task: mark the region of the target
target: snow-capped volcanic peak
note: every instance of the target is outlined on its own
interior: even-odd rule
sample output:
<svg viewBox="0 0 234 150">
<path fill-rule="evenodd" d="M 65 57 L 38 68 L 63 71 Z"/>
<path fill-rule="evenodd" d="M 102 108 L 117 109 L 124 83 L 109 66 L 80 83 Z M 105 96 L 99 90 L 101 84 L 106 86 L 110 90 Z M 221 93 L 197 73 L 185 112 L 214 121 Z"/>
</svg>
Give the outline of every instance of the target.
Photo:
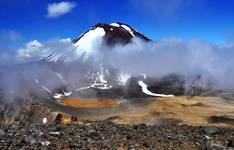
<svg viewBox="0 0 234 150">
<path fill-rule="evenodd" d="M 73 43 L 70 50 L 65 51 L 55 52 L 51 54 L 43 60 L 46 62 L 70 61 L 77 60 L 82 56 L 82 59 L 85 60 L 90 56 L 95 55 L 97 52 L 99 55 L 99 50 L 103 44 L 110 47 L 114 46 L 117 44 L 127 44 L 131 42 L 134 37 L 140 39 L 144 41 L 150 41 L 150 39 L 138 32 L 128 25 L 123 23 L 120 23 L 116 23 L 107 24 L 101 23 L 95 25 L 84 33 L 79 36 L 72 41 Z"/>
<path fill-rule="evenodd" d="M 92 48 L 93 48 L 94 45 L 99 44 L 100 44 L 103 39 L 107 45 L 111 46 L 118 43 L 126 44 L 130 42 L 133 37 L 137 37 L 143 40 L 148 41 L 149 41 L 149 39 L 140 33 L 136 31 L 128 25 L 123 23 L 116 23 L 106 24 L 100 23 L 94 26 L 89 30 L 74 40 L 72 41 L 74 42 L 76 46 L 78 46 L 82 49 L 87 49 L 87 51 Z"/>
</svg>

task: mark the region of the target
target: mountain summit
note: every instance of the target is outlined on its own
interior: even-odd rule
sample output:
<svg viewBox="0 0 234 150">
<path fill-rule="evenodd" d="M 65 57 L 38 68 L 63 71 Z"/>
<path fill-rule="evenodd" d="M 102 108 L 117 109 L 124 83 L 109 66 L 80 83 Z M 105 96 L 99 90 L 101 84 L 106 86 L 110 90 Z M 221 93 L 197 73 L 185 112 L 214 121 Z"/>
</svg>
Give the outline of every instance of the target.
<svg viewBox="0 0 234 150">
<path fill-rule="evenodd" d="M 128 25 L 126 24 L 117 22 L 117 23 L 106 24 L 104 23 L 99 23 L 95 25 L 90 29 L 77 38 L 76 37 L 73 41 L 77 46 L 81 46 L 83 44 L 89 44 L 84 42 L 87 42 L 93 40 L 97 38 L 103 38 L 105 43 L 110 46 L 112 46 L 119 43 L 124 44 L 131 42 L 132 38 L 135 37 L 139 38 L 145 41 L 149 41 L 150 39 L 138 32 Z"/>
<path fill-rule="evenodd" d="M 103 45 L 110 47 L 112 47 L 118 44 L 120 44 L 124 45 L 132 42 L 133 38 L 137 38 L 144 41 L 151 41 L 151 40 L 142 34 L 133 29 L 132 27 L 126 24 L 117 22 L 117 23 L 106 24 L 104 23 L 99 23 L 95 25 L 85 32 L 78 37 L 73 40 L 73 47 L 74 47 L 71 51 L 75 54 L 72 56 L 76 57 L 74 59 L 76 60 L 81 57 L 86 58 L 90 56 L 95 51 L 96 51 Z M 65 59 L 71 60 L 69 53 L 70 52 L 66 52 L 63 54 L 53 53 L 45 59 L 43 59 L 47 62 L 54 62 L 60 60 L 67 60 Z"/>
</svg>

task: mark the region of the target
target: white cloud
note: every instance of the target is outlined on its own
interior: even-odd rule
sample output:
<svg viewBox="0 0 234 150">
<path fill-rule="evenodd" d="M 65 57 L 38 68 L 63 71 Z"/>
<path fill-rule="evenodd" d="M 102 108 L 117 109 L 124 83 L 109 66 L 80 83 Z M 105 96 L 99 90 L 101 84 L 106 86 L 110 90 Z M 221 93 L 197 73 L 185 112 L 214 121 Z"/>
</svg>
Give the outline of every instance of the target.
<svg viewBox="0 0 234 150">
<path fill-rule="evenodd" d="M 49 41 L 43 44 L 36 40 L 31 41 L 26 43 L 24 47 L 17 50 L 17 55 L 16 53 L 17 60 L 21 60 L 26 61 L 43 59 L 48 57 L 50 55 L 55 53 L 59 55 L 62 54 L 66 53 L 68 51 L 73 49 L 72 46 L 73 45 L 71 39 L 67 38 L 65 39 L 61 39 L 57 40 Z"/>
<path fill-rule="evenodd" d="M 31 41 L 25 44 L 25 47 L 23 48 L 18 49 L 17 54 L 18 58 L 24 59 L 28 59 L 29 58 L 41 56 L 43 53 L 47 53 L 48 50 L 46 49 L 42 49 L 43 47 L 43 45 L 39 42 L 36 40 L 32 40 L 34 41 Z"/>
<path fill-rule="evenodd" d="M 71 11 L 76 5 L 74 2 L 58 2 L 60 3 L 56 3 L 48 4 L 47 10 L 48 12 L 47 16 L 50 18 L 55 18 L 63 15 Z"/>
<path fill-rule="evenodd" d="M 59 42 L 68 43 L 72 43 L 72 40 L 69 38 L 63 38 L 65 39 L 60 39 Z"/>
<path fill-rule="evenodd" d="M 84 64 L 88 64 L 94 68 L 101 63 L 108 66 L 110 65 L 124 73 L 134 75 L 138 75 L 143 73 L 153 77 L 160 77 L 172 73 L 176 73 L 184 75 L 196 75 L 200 74 L 204 77 L 213 80 L 221 87 L 234 89 L 233 83 L 234 69 L 234 62 L 233 58 L 234 54 L 234 46 L 233 42 L 222 45 L 215 45 L 204 41 L 196 40 L 191 40 L 187 41 L 175 38 L 169 38 L 154 42 L 143 42 L 143 41 L 134 39 L 132 43 L 125 45 L 117 45 L 111 49 L 105 46 L 95 47 L 96 49 L 87 55 L 87 60 Z M 26 43 L 24 47 L 17 50 L 17 60 L 18 62 L 42 60 L 52 54 L 55 56 L 52 61 L 58 58 L 63 58 L 63 60 L 71 62 L 76 61 L 84 57 L 77 57 L 77 53 L 80 49 L 75 46 L 70 39 L 59 39 L 42 43 L 36 40 Z M 0 57 L 0 61 L 10 61 L 14 60 L 14 54 L 2 54 Z M 1 44 L 0 49 L 1 51 Z"/>
</svg>

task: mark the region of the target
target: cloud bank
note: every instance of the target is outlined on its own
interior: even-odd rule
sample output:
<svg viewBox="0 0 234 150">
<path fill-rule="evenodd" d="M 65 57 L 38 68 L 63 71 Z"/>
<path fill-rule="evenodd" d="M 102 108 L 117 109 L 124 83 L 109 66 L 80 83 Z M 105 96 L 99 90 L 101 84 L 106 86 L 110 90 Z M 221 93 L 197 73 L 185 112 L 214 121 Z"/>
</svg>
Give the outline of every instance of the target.
<svg viewBox="0 0 234 150">
<path fill-rule="evenodd" d="M 234 75 L 234 62 L 233 58 L 234 54 L 234 44 L 232 43 L 216 45 L 208 42 L 196 39 L 190 40 L 189 41 L 176 38 L 170 38 L 162 39 L 156 42 L 145 42 L 135 38 L 132 43 L 125 45 L 118 45 L 113 48 L 103 46 L 92 51 L 92 53 L 87 53 L 84 58 L 89 58 L 89 60 L 97 61 L 97 62 L 112 66 L 121 72 L 127 74 L 136 75 L 145 74 L 148 76 L 159 78 L 169 74 L 179 74 L 185 76 L 192 76 L 201 75 L 208 80 L 212 80 L 219 88 L 234 89 L 234 79 L 232 78 Z"/>
<path fill-rule="evenodd" d="M 70 48 L 71 51 L 73 49 L 73 45 L 72 44 L 71 39 L 67 38 L 68 39 L 62 39 L 49 41 L 44 43 L 42 43 L 36 40 L 31 41 L 27 42 L 23 48 L 19 48 L 16 53 L 15 55 L 15 59 L 16 59 L 19 61 L 31 61 L 40 60 L 44 59 L 50 55 L 56 53 L 60 56 L 65 54 L 66 50 L 68 53 Z"/>
<path fill-rule="evenodd" d="M 76 7 L 76 3 L 72 2 L 58 2 L 60 3 L 56 3 L 48 4 L 47 11 L 47 17 L 52 18 L 56 18 L 60 16 L 64 15 L 68 13 L 74 8 Z"/>
<path fill-rule="evenodd" d="M 196 39 L 190 40 L 188 41 L 177 38 L 168 38 L 155 42 L 145 42 L 135 38 L 132 43 L 125 45 L 116 45 L 115 47 L 111 48 L 103 44 L 98 46 L 87 52 L 81 47 L 77 47 L 72 43 L 70 39 L 66 39 L 54 40 L 43 43 L 36 40 L 26 43 L 24 47 L 18 49 L 16 53 L 10 55 L 14 56 L 11 60 L 16 60 L 16 62 L 27 62 L 41 60 L 52 54 L 54 54 L 53 62 L 61 58 L 67 63 L 72 63 L 76 64 L 78 61 L 82 66 L 82 63 L 86 65 L 88 64 L 94 68 L 99 68 L 100 64 L 107 66 L 112 66 L 121 72 L 121 73 L 135 75 L 146 74 L 152 77 L 162 77 L 172 73 L 184 75 L 185 76 L 200 75 L 213 80 L 222 88 L 229 88 L 234 89 L 234 78 L 233 80 L 234 72 L 234 62 L 233 58 L 234 54 L 234 43 L 230 42 L 231 43 L 217 45 L 204 41 Z M 4 60 L 6 60 L 8 55 L 4 53 Z"/>
<path fill-rule="evenodd" d="M 0 82 L 7 96 L 23 95 L 26 96 L 32 93 L 41 95 L 46 94 L 53 94 L 42 88 L 45 87 L 50 91 L 54 92 L 55 89 L 65 86 L 69 91 L 75 91 L 73 90 L 88 86 L 91 78 L 93 81 L 92 75 L 100 74 L 101 66 L 109 69 L 105 74 L 109 74 L 109 76 L 102 76 L 106 80 L 111 81 L 116 78 L 115 73 L 119 73 L 120 77 L 123 75 L 134 76 L 145 75 L 152 78 L 160 78 L 170 74 L 178 74 L 187 77 L 201 75 L 203 80 L 208 82 L 212 81 L 217 89 L 234 90 L 234 78 L 233 80 L 234 72 L 234 43 L 230 43 L 219 45 L 215 45 L 206 41 L 196 40 L 190 40 L 188 41 L 176 38 L 172 38 L 162 39 L 156 42 L 144 42 L 137 38 L 134 38 L 132 43 L 125 45 L 119 44 L 112 48 L 109 47 L 104 44 L 94 48 L 91 52 L 82 51 L 83 55 L 77 55 L 81 49 L 73 44 L 70 39 L 63 39 L 50 41 L 42 43 L 36 40 L 26 43 L 24 47 L 18 49 L 11 60 L 18 59 L 18 62 L 28 62 L 42 59 L 52 54 L 55 54 L 56 58 L 63 58 L 64 62 L 54 62 L 51 68 L 51 63 L 26 63 L 19 65 L 10 65 L 8 68 L 4 67 L 0 67 Z M 115 68 L 112 71 L 108 68 Z"/>
</svg>

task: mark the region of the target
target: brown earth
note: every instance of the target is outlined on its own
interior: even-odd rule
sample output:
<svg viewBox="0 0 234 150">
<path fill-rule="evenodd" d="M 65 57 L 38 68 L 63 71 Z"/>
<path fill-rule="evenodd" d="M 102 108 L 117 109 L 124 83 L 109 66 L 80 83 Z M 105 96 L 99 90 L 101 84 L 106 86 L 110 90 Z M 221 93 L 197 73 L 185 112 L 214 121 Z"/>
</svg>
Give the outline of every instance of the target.
<svg viewBox="0 0 234 150">
<path fill-rule="evenodd" d="M 182 96 L 180 97 L 171 98 L 151 99 L 147 104 L 134 105 L 134 99 L 130 104 L 125 100 L 103 99 L 99 100 L 95 99 L 79 99 L 71 98 L 65 99 L 61 102 L 77 109 L 81 109 L 84 111 L 89 111 L 94 108 L 92 115 L 81 115 L 77 117 L 83 120 L 104 120 L 109 119 L 116 123 L 121 124 L 136 124 L 140 123 L 153 124 L 162 124 L 170 122 L 199 126 L 200 125 L 213 125 L 221 127 L 234 127 L 234 101 L 229 101 L 219 97 L 188 97 Z M 106 109 L 108 111 L 105 113 L 99 113 Z M 148 100 L 142 99 L 143 100 L 147 101 Z"/>
</svg>

